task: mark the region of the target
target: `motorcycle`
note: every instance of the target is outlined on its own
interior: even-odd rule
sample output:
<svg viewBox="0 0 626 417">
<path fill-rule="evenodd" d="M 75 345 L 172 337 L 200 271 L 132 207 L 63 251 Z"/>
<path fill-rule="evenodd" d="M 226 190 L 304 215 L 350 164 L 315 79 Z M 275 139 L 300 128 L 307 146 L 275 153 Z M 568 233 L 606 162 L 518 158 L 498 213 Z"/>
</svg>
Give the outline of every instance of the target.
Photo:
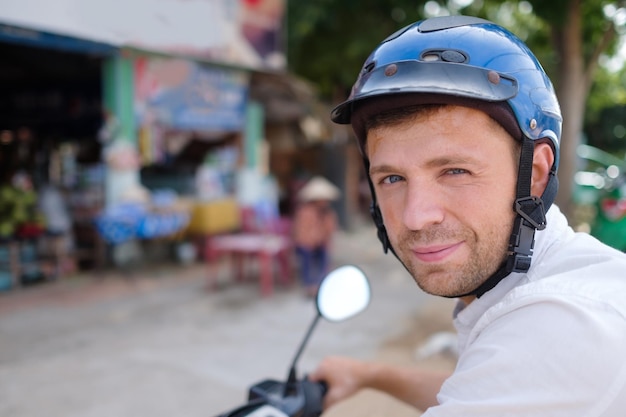
<svg viewBox="0 0 626 417">
<path fill-rule="evenodd" d="M 577 154 L 586 164 L 587 170 L 577 172 L 575 176 L 576 191 L 574 196 L 577 203 L 591 207 L 592 211 L 589 232 L 603 242 L 622 251 L 626 251 L 626 161 L 620 159 L 597 148 L 586 145 L 580 145 L 577 150 Z"/>
<path fill-rule="evenodd" d="M 346 265 L 331 271 L 320 284 L 316 300 L 317 313 L 309 327 L 292 361 L 285 381 L 266 379 L 252 385 L 249 389 L 246 403 L 230 411 L 218 415 L 217 417 L 318 417 L 322 412 L 322 402 L 327 389 L 325 383 L 311 381 L 306 377 L 299 379 L 297 375 L 296 365 L 310 337 L 320 318 L 333 322 L 343 321 L 363 311 L 369 303 L 370 297 L 370 286 L 364 273 L 357 267 L 350 265 Z"/>
</svg>

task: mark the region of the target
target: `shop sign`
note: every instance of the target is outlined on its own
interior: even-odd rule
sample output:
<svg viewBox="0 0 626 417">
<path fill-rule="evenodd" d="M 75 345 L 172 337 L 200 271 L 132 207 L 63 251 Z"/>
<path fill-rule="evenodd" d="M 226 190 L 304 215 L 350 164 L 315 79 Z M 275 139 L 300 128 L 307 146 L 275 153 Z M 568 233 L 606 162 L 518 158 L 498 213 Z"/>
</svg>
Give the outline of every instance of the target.
<svg viewBox="0 0 626 417">
<path fill-rule="evenodd" d="M 248 87 L 248 74 L 242 71 L 212 67 L 190 60 L 141 57 L 135 60 L 135 110 L 139 126 L 152 125 L 160 125 L 174 130 L 211 132 L 216 131 L 237 131 L 242 129 L 245 123 L 245 109 Z"/>
</svg>

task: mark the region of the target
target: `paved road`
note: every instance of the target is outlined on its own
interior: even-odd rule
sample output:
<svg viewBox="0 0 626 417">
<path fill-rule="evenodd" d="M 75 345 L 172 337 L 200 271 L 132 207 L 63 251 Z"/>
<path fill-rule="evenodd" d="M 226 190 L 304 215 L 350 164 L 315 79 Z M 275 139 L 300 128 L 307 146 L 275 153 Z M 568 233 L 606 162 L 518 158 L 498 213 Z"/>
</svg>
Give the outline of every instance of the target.
<svg viewBox="0 0 626 417">
<path fill-rule="evenodd" d="M 15 417 L 62 416 L 66 417 L 143 416 L 212 416 L 243 403 L 248 385 L 264 378 L 284 379 L 293 355 L 315 313 L 315 308 L 299 287 L 277 288 L 272 298 L 261 298 L 255 282 L 232 284 L 227 266 L 220 267 L 221 285 L 215 293 L 207 291 L 204 265 L 180 266 L 143 267 L 129 276 L 112 273 L 100 278 L 80 276 L 0 295 L 0 416 Z M 364 313 L 344 323 L 320 323 L 298 365 L 301 373 L 311 370 L 326 354 L 345 354 L 360 358 L 371 358 L 409 364 L 415 362 L 414 349 L 428 334 L 448 327 L 451 302 L 425 297 L 391 255 L 383 256 L 372 228 L 364 227 L 352 232 L 342 232 L 337 236 L 334 264 L 357 264 L 369 276 L 373 291 L 372 302 Z M 415 416 L 419 413 L 374 393 L 366 392 L 327 414 L 346 416 L 390 415 Z M 436 358 L 426 365 L 450 367 L 450 362 Z"/>
</svg>

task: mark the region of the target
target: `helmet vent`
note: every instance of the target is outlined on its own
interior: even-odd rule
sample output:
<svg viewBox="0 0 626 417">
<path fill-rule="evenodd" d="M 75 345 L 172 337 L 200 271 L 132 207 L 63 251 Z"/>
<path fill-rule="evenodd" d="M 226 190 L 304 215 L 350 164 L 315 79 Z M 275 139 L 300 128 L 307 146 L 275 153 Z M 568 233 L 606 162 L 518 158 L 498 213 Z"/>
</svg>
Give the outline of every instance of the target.
<svg viewBox="0 0 626 417">
<path fill-rule="evenodd" d="M 470 16 L 462 16 L 455 15 L 451 16 L 446 16 L 436 17 L 425 20 L 419 25 L 418 30 L 423 33 L 436 31 L 450 29 L 457 27 L 484 24 L 492 23 L 483 19 Z"/>
<path fill-rule="evenodd" d="M 375 62 L 370 62 L 368 65 L 364 66 L 361 73 L 362 73 L 362 75 L 366 74 L 370 72 L 375 68 L 376 64 Z"/>
<path fill-rule="evenodd" d="M 423 61 L 428 62 L 440 61 L 454 63 L 467 63 L 469 60 L 468 56 L 463 52 L 458 50 L 449 50 L 430 50 L 424 51 L 421 55 L 420 59 Z"/>
</svg>

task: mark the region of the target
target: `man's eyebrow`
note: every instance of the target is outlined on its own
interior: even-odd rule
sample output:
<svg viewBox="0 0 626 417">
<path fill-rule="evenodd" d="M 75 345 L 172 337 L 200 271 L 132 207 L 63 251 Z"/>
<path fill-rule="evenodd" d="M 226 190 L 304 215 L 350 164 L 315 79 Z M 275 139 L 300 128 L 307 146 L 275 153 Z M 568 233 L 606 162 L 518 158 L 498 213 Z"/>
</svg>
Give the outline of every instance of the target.
<svg viewBox="0 0 626 417">
<path fill-rule="evenodd" d="M 465 156 L 444 156 L 440 157 L 434 158 L 426 162 L 425 167 L 430 168 L 435 168 L 444 166 L 459 165 L 466 165 L 468 164 L 475 165 L 480 162 L 474 158 Z M 384 165 L 370 166 L 369 171 L 370 175 L 377 174 L 386 174 L 392 172 L 396 172 L 399 170 L 388 164 L 382 164 Z"/>
<path fill-rule="evenodd" d="M 436 167 L 453 165 L 460 164 L 476 164 L 479 162 L 475 159 L 470 157 L 464 156 L 443 156 L 445 157 L 440 157 L 429 160 L 425 165 L 428 167 Z"/>
<path fill-rule="evenodd" d="M 369 173 L 370 175 L 379 174 L 384 174 L 392 172 L 397 172 L 397 169 L 394 169 L 392 166 L 388 165 L 380 165 L 376 166 L 370 166 Z"/>
</svg>

